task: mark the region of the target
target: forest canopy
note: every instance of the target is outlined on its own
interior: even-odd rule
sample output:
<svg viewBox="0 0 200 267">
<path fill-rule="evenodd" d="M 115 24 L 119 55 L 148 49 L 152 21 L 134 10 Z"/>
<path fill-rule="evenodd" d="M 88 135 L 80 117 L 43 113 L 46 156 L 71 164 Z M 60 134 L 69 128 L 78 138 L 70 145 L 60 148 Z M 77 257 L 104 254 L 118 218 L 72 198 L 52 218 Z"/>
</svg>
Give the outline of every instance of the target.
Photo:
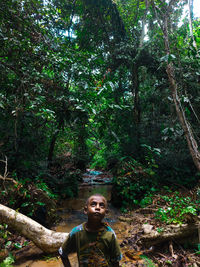
<svg viewBox="0 0 200 267">
<path fill-rule="evenodd" d="M 193 1 L 129 0 L 83 0 L 51 0 L 47 1 L 33 0 L 4 0 L 0 7 L 0 73 L 0 142 L 1 160 L 0 167 L 1 179 L 4 183 L 8 176 L 22 185 L 32 182 L 41 186 L 45 184 L 56 194 L 61 192 L 66 197 L 76 195 L 80 174 L 86 167 L 112 170 L 115 175 L 121 177 L 116 183 L 120 191 L 133 180 L 133 188 L 123 193 L 135 199 L 149 188 L 159 184 L 178 184 L 190 188 L 198 182 L 200 167 L 200 157 L 198 147 L 199 140 L 200 88 L 199 56 L 200 42 L 200 20 L 194 16 Z M 125 175 L 132 172 L 133 179 Z M 136 187 L 140 189 L 136 194 Z"/>
</svg>

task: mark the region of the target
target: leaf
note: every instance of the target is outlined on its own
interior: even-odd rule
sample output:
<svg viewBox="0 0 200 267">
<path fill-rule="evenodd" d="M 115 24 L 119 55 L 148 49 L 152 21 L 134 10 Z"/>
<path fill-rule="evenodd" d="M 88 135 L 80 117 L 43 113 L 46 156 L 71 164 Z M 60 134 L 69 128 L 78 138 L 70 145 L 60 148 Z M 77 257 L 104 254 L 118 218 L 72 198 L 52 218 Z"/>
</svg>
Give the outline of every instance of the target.
<svg viewBox="0 0 200 267">
<path fill-rule="evenodd" d="M 14 256 L 13 258 L 12 254 L 8 254 L 10 255 L 2 262 L 4 263 L 0 263 L 0 267 L 12 267 L 12 265 L 10 264 L 14 263 Z"/>
<path fill-rule="evenodd" d="M 129 250 L 127 252 L 126 250 L 124 254 L 130 259 L 136 261 L 140 260 L 140 256 L 142 255 L 142 252 L 138 252 Z"/>
<path fill-rule="evenodd" d="M 5 244 L 5 248 L 9 248 L 11 246 L 12 242 L 10 241 L 9 241 Z"/>
<path fill-rule="evenodd" d="M 0 102 L 0 108 L 4 109 L 5 108 L 2 102 Z"/>
<path fill-rule="evenodd" d="M 25 203 L 22 203 L 21 207 L 26 207 L 30 205 L 31 204 L 27 202 L 23 202 Z"/>
<path fill-rule="evenodd" d="M 22 245 L 18 243 L 15 243 L 14 246 L 15 248 L 20 249 L 22 248 Z"/>
<path fill-rule="evenodd" d="M 168 62 L 169 56 L 170 55 L 166 55 L 160 58 L 161 63 L 162 62 Z"/>
<path fill-rule="evenodd" d="M 45 206 L 45 203 L 39 201 L 37 202 L 36 203 L 36 204 L 41 206 Z"/>
<path fill-rule="evenodd" d="M 97 95 L 101 94 L 101 93 L 104 89 L 105 88 L 100 88 L 102 89 L 98 91 Z"/>
</svg>

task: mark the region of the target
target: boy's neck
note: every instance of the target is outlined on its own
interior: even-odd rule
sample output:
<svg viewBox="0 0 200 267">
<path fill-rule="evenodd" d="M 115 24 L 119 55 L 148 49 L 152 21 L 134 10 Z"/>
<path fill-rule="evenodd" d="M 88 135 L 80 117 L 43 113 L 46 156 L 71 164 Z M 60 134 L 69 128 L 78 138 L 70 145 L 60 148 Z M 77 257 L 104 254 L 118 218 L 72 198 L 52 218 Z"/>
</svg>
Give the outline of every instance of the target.
<svg viewBox="0 0 200 267">
<path fill-rule="evenodd" d="M 87 221 L 85 225 L 87 231 L 92 232 L 96 232 L 100 230 L 101 228 L 102 230 L 103 224 L 100 220 L 100 222 L 96 222 L 92 221 L 94 222 L 88 221 Z"/>
</svg>

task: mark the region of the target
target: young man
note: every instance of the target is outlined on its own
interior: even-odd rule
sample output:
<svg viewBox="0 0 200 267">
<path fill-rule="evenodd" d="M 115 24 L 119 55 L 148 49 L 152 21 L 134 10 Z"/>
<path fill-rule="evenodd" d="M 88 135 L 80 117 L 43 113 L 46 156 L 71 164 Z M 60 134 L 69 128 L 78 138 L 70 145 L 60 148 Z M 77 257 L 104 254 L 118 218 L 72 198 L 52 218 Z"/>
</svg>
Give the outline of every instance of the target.
<svg viewBox="0 0 200 267">
<path fill-rule="evenodd" d="M 68 253 L 77 252 L 78 259 L 80 267 L 119 267 L 119 262 L 122 257 L 119 246 L 117 242 L 115 233 L 107 224 L 102 222 L 105 215 L 108 212 L 107 201 L 102 195 L 96 194 L 89 197 L 84 208 L 84 213 L 87 214 L 88 218 L 87 222 L 80 225 L 72 229 L 68 237 L 62 246 L 59 250 L 60 255 L 63 263 L 65 267 L 71 267 L 68 257 Z"/>
</svg>

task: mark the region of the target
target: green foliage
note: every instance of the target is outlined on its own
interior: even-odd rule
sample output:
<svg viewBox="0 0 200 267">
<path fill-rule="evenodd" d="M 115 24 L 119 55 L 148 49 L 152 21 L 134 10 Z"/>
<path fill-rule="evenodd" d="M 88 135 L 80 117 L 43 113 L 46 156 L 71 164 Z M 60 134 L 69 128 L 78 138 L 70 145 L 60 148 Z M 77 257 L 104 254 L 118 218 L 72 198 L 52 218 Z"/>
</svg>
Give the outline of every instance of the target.
<svg viewBox="0 0 200 267">
<path fill-rule="evenodd" d="M 22 243 L 15 242 L 14 238 L 12 241 L 12 236 L 11 232 L 8 231 L 8 225 L 6 224 L 0 224 L 0 250 L 6 249 L 7 250 L 13 250 L 20 249 L 28 244 L 27 240 Z M 13 258 L 12 254 L 8 254 L 10 255 L 0 264 L 0 266 L 12 266 L 8 264 L 12 264 L 14 262 L 14 258 Z"/>
<path fill-rule="evenodd" d="M 155 267 L 156 266 L 151 259 L 150 259 L 145 255 L 141 255 L 140 258 L 142 258 L 144 261 L 146 266 L 151 267 Z"/>
<path fill-rule="evenodd" d="M 0 223 L 0 237 L 7 241 L 9 236 L 10 236 L 10 233 L 7 228 L 8 228 L 8 225 L 6 224 L 1 225 Z"/>
<path fill-rule="evenodd" d="M 144 196 L 138 203 L 140 206 L 141 207 L 143 208 L 153 203 L 153 197 L 156 191 L 159 191 L 153 187 L 152 186 L 149 190 Z"/>
<path fill-rule="evenodd" d="M 195 252 L 195 254 L 200 255 L 200 242 L 198 245 L 197 243 L 197 248 Z"/>
<path fill-rule="evenodd" d="M 22 211 L 26 214 L 31 217 L 34 215 L 38 208 L 44 206 L 44 207 L 49 204 L 48 203 L 44 203 L 45 200 L 41 198 L 38 199 L 38 194 L 36 193 L 38 189 L 43 191 L 46 195 L 52 199 L 56 199 L 57 195 L 51 192 L 51 191 L 45 182 L 38 178 L 36 178 L 36 181 L 35 185 L 32 185 L 32 192 L 30 192 L 31 185 L 31 180 L 29 179 L 22 179 L 17 182 L 19 183 L 13 186 L 16 188 L 16 191 L 19 196 L 23 196 L 23 202 L 19 207 L 19 199 L 15 198 L 15 202 L 14 200 L 13 203 L 9 202 L 14 206 L 18 206 L 18 210 Z M 36 196 L 34 193 L 35 190 Z"/>
<path fill-rule="evenodd" d="M 43 179 L 42 179 L 39 177 L 36 178 L 35 186 L 39 189 L 40 189 L 46 193 L 51 199 L 58 199 L 58 195 L 52 192 L 52 190 L 48 187 L 47 183 L 44 182 Z M 41 206 L 45 205 L 45 204 L 38 201 L 39 202 L 35 203 Z"/>
<path fill-rule="evenodd" d="M 105 156 L 103 152 L 102 154 L 102 150 L 99 150 L 94 156 L 91 163 L 90 168 L 94 169 L 96 168 L 105 169 L 107 165 L 107 161 L 105 160 Z"/>
<path fill-rule="evenodd" d="M 146 167 L 134 159 L 130 157 L 125 157 L 120 160 L 117 166 L 117 170 L 114 177 L 113 182 L 114 183 L 113 188 L 113 201 L 116 205 L 120 205 L 124 208 L 128 207 L 130 208 L 136 205 L 146 206 L 152 202 L 152 194 L 155 190 L 154 185 L 155 182 L 154 177 L 155 173 L 150 166 Z M 145 192 L 151 192 L 144 197 L 143 196 Z"/>
<path fill-rule="evenodd" d="M 78 183 L 77 174 L 73 174 L 69 172 L 69 173 L 67 172 L 60 180 L 59 185 L 57 189 L 57 193 L 59 193 L 65 198 L 72 198 L 77 196 L 78 192 Z"/>
<path fill-rule="evenodd" d="M 2 2 L 0 14 L 0 138 L 1 159 L 7 156 L 9 165 L 5 167 L 0 160 L 0 174 L 8 173 L 17 180 L 17 184 L 6 187 L 0 185 L 0 196 L 1 202 L 32 217 L 36 216 L 37 210 L 45 208 L 55 223 L 56 216 L 54 199 L 77 196 L 79 180 L 86 167 L 112 169 L 114 175 L 112 196 L 114 203 L 122 206 L 124 211 L 136 205 L 142 207 L 152 204 L 158 182 L 163 185 L 177 183 L 189 188 L 197 183 L 199 176 L 188 150 L 183 131 L 178 120 L 166 72 L 166 64 L 173 64 L 178 93 L 181 103 L 181 108 L 185 113 L 185 118 L 195 133 L 194 137 L 198 140 L 200 136 L 199 119 L 200 110 L 199 59 L 200 37 L 200 20 L 193 20 L 193 31 L 196 48 L 189 32 L 188 19 L 185 15 L 181 25 L 183 7 L 186 1 L 170 1 L 169 24 L 170 54 L 166 55 L 161 27 L 157 19 L 163 19 L 161 12 L 168 8 L 168 1 L 150 1 L 146 7 L 147 1 L 128 0 L 124 1 L 71 1 L 7 0 Z M 167 223 L 183 223 L 186 215 L 195 215 L 198 208 L 191 200 L 176 194 L 172 196 L 165 196 L 161 198 L 165 206 L 157 212 L 157 218 Z M 5 227 L 2 237 L 6 242 L 7 247 L 13 246 L 20 248 L 20 244 L 11 244 L 7 237 L 9 233 Z M 57 162 L 57 157 L 62 154 L 69 161 Z M 157 16 L 153 10 L 152 2 L 159 8 Z M 143 34 L 146 27 L 148 32 Z"/>
<path fill-rule="evenodd" d="M 1 191 L 0 194 L 2 203 L 24 214 L 37 220 L 39 219 L 38 211 L 42 211 L 43 213 L 42 217 L 49 221 L 47 222 L 43 221 L 42 223 L 46 223 L 50 225 L 54 221 L 56 220 L 55 207 L 55 200 L 59 197 L 55 192 L 53 193 L 49 186 L 41 178 L 37 177 L 34 185 L 32 180 L 28 178 L 24 179 L 19 179 L 15 176 L 15 183 L 8 186 L 6 191 Z"/>
<path fill-rule="evenodd" d="M 172 196 L 160 196 L 163 205 L 165 202 L 165 206 L 163 208 L 159 208 L 156 212 L 156 218 L 168 224 L 172 223 L 176 223 L 181 224 L 187 221 L 188 217 L 186 216 L 191 215 L 197 216 L 197 203 L 193 201 L 190 197 L 182 197 L 180 193 L 176 191 Z"/>
<path fill-rule="evenodd" d="M 115 160 L 119 157 L 120 153 L 120 149 L 119 144 L 110 144 L 109 149 L 108 146 L 105 144 L 102 145 L 97 149 L 91 149 L 93 150 L 91 162 L 90 168 L 97 168 L 104 169 L 109 168 L 109 164 L 114 160 Z M 95 143 L 94 141 L 91 145 L 90 143 L 90 148 L 95 145 Z M 98 145 L 100 146 L 100 144 Z M 112 150 L 111 148 L 112 146 Z"/>
<path fill-rule="evenodd" d="M 148 167 L 149 165 L 150 171 L 149 169 L 149 174 L 153 175 L 156 173 L 152 172 L 153 168 L 158 168 L 158 164 L 157 166 L 155 157 L 160 158 L 161 154 L 161 150 L 158 148 L 153 148 L 150 146 L 145 144 L 141 144 L 141 147 L 145 149 L 144 152 L 145 163 L 146 163 Z"/>
<path fill-rule="evenodd" d="M 9 254 L 9 255 L 1 264 L 0 262 L 0 267 L 13 267 L 13 265 L 12 265 L 14 262 L 15 261 L 13 256 L 11 255 L 13 254 Z"/>
<path fill-rule="evenodd" d="M 164 228 L 160 227 L 159 227 L 155 230 L 159 233 L 162 233 L 164 230 Z"/>
</svg>

